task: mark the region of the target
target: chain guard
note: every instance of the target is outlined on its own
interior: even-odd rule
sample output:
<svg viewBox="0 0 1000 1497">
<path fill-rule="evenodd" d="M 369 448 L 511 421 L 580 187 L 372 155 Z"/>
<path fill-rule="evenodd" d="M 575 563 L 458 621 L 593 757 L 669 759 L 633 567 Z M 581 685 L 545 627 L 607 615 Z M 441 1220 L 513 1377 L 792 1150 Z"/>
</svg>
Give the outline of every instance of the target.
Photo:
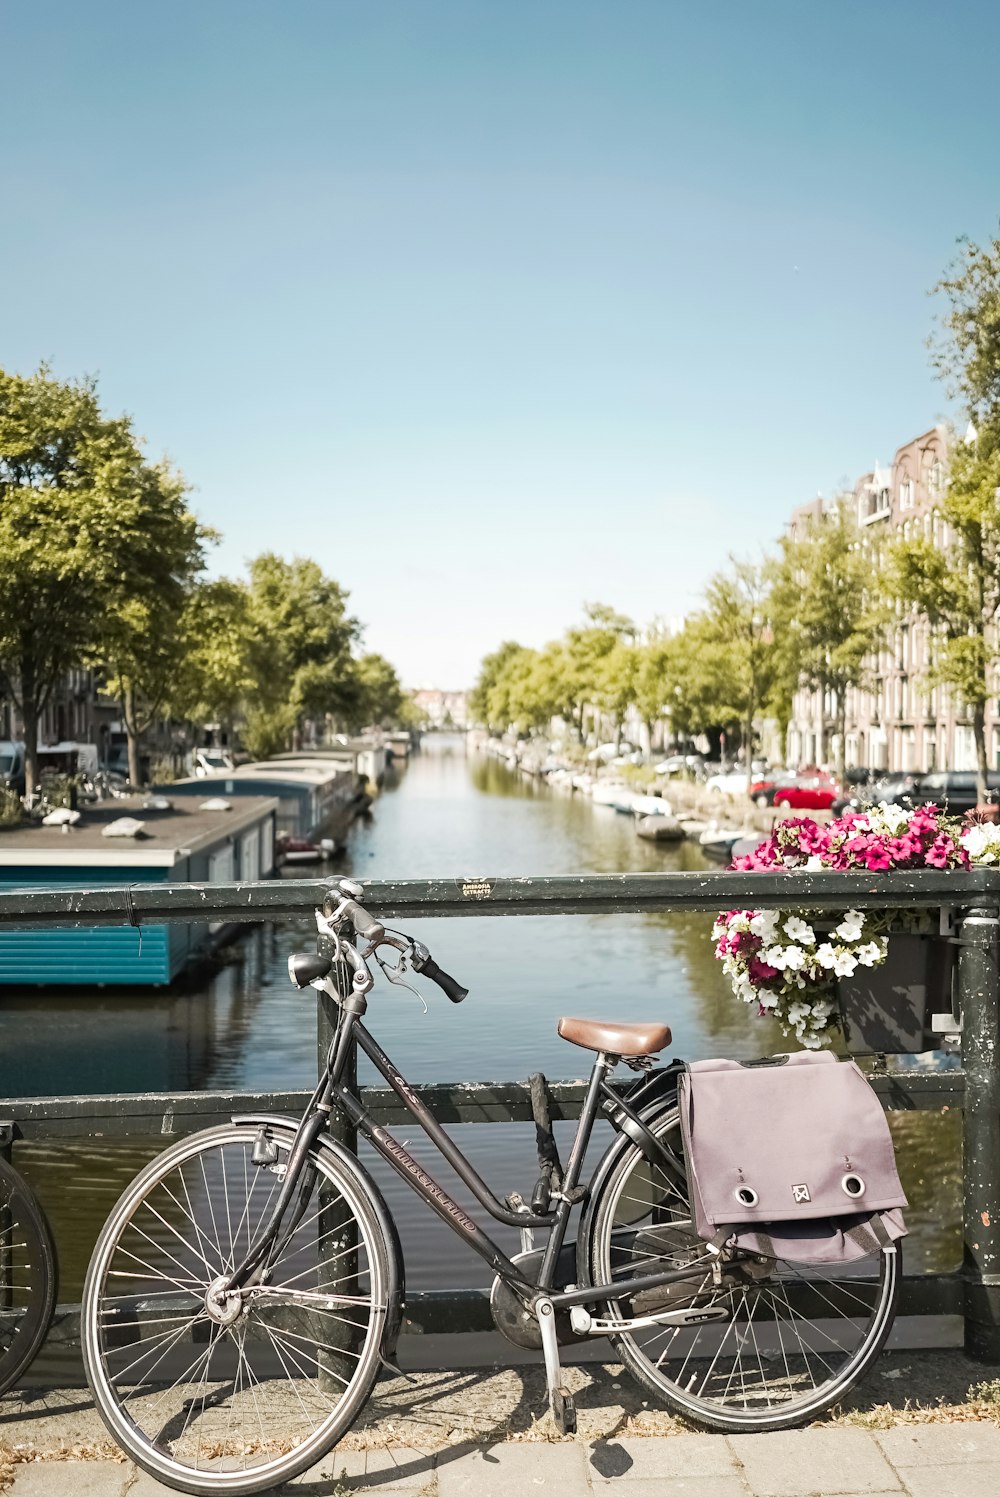
<svg viewBox="0 0 1000 1497">
<path fill-rule="evenodd" d="M 512 1344 L 526 1349 L 542 1350 L 542 1340 L 537 1320 L 532 1312 L 512 1289 L 498 1277 L 494 1278 L 490 1296 L 490 1310 L 496 1329 Z M 576 1244 L 564 1245 L 559 1256 L 555 1281 L 562 1286 L 575 1282 L 576 1268 Z M 518 1254 L 511 1259 L 532 1282 L 536 1282 L 545 1251 L 537 1249 L 529 1252 Z M 560 1345 L 579 1344 L 580 1338 L 572 1329 L 568 1310 L 557 1310 L 555 1318 L 557 1340 Z"/>
</svg>

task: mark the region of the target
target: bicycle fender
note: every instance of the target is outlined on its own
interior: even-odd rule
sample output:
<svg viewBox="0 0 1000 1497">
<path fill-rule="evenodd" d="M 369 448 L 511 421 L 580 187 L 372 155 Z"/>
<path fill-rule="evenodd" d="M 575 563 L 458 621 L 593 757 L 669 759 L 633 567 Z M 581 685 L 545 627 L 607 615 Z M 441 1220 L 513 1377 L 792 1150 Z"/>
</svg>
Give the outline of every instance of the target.
<svg viewBox="0 0 1000 1497">
<path fill-rule="evenodd" d="M 402 1323 L 405 1304 L 405 1271 L 401 1245 L 396 1225 L 378 1186 L 368 1171 L 345 1145 L 322 1133 L 314 1143 L 315 1148 L 331 1156 L 354 1177 L 356 1183 L 370 1198 L 386 1243 L 389 1261 L 387 1308 L 383 1345 L 383 1356 L 390 1359 L 394 1354 Z M 233 1124 L 259 1126 L 287 1135 L 295 1135 L 301 1121 L 285 1115 L 267 1114 L 241 1114 L 231 1117 Z"/>
</svg>

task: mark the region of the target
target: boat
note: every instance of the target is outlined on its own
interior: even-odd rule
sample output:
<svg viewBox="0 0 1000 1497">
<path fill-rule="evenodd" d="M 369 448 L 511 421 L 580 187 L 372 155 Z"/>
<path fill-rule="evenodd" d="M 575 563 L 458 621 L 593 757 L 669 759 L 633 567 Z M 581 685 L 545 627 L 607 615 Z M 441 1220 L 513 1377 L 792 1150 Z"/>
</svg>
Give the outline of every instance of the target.
<svg viewBox="0 0 1000 1497">
<path fill-rule="evenodd" d="M 672 817 L 672 809 L 669 802 L 661 797 L 636 793 L 632 796 L 631 807 L 633 814 L 639 817 Z"/>
<path fill-rule="evenodd" d="M 641 815 L 636 820 L 636 834 L 647 840 L 670 842 L 682 841 L 685 836 L 684 828 L 671 814 Z"/>
<path fill-rule="evenodd" d="M 326 854 L 322 846 L 317 842 L 305 837 L 293 835 L 287 832 L 280 832 L 276 839 L 277 860 L 279 865 L 288 863 L 305 864 L 320 862 Z"/>
<path fill-rule="evenodd" d="M 746 835 L 742 829 L 710 824 L 701 834 L 698 839 L 699 844 L 706 857 L 713 861 L 725 864 L 730 862 L 735 844 Z"/>
</svg>

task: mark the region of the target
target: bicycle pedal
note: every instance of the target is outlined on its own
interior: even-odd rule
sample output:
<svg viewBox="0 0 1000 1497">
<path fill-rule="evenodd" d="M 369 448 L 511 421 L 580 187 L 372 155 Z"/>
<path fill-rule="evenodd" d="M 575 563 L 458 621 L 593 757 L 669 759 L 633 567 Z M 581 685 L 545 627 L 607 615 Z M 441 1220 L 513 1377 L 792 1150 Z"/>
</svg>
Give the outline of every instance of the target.
<svg viewBox="0 0 1000 1497">
<path fill-rule="evenodd" d="M 568 1389 L 561 1387 L 551 1390 L 550 1397 L 550 1406 L 554 1424 L 558 1433 L 565 1435 L 575 1434 L 577 1430 L 577 1416 L 572 1395 Z"/>
</svg>

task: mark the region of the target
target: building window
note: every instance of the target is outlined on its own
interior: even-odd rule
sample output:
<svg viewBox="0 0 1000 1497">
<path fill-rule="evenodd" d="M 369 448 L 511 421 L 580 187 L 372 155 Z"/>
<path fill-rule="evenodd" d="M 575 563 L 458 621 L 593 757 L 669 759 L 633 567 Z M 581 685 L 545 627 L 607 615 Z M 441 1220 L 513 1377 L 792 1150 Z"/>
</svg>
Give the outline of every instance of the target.
<svg viewBox="0 0 1000 1497">
<path fill-rule="evenodd" d="M 908 478 L 901 482 L 899 490 L 899 502 L 901 510 L 907 510 L 912 508 L 914 504 L 914 485 L 912 479 Z"/>
<path fill-rule="evenodd" d="M 928 486 L 931 496 L 935 498 L 940 496 L 944 492 L 945 484 L 945 474 L 944 465 L 936 458 L 931 464 L 928 471 Z"/>
</svg>

